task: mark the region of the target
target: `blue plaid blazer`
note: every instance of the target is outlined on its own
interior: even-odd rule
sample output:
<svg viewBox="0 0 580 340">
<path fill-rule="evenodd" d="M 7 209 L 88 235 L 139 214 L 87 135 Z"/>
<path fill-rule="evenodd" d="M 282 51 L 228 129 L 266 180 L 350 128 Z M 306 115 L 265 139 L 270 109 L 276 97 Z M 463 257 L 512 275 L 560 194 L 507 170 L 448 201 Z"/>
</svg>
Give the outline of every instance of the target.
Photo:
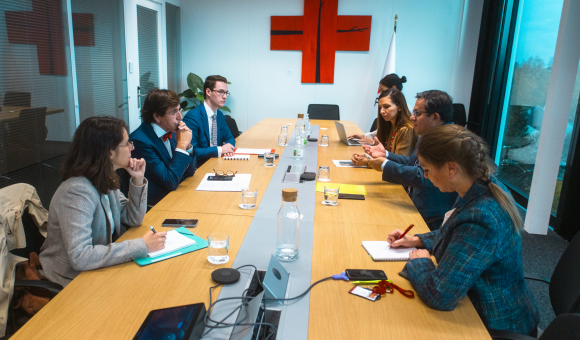
<svg viewBox="0 0 580 340">
<path fill-rule="evenodd" d="M 501 330 L 507 330 L 523 334 L 529 334 L 536 329 L 539 319 L 539 314 L 532 295 L 524 279 L 521 256 L 521 238 L 519 232 L 515 231 L 511 219 L 507 213 L 494 198 L 487 186 L 477 182 L 468 190 L 464 198 L 459 197 L 455 205 L 455 210 L 446 222 L 440 229 L 429 233 L 417 235 L 422 241 L 429 252 L 436 258 L 438 264 L 436 267 L 431 259 L 421 258 L 408 261 L 400 275 L 408 279 L 421 299 L 431 308 L 446 311 L 453 310 L 459 301 L 467 295 L 470 299 L 486 327 Z M 503 186 L 493 178 L 494 183 Z"/>
</svg>

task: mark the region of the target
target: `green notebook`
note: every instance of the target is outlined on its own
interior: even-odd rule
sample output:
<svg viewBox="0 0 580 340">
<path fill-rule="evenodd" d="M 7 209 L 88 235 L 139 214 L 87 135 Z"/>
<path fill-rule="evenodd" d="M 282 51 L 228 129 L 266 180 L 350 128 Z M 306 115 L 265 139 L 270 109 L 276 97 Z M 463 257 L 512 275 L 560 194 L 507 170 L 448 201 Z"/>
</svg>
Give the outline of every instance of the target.
<svg viewBox="0 0 580 340">
<path fill-rule="evenodd" d="M 185 227 L 175 228 L 174 230 L 187 237 L 196 241 L 196 244 L 159 256 L 153 258 L 149 257 L 135 259 L 135 262 L 141 266 L 143 266 L 154 263 L 162 261 L 168 259 L 191 252 L 208 247 L 208 241 L 204 239 L 197 236 Z"/>
</svg>

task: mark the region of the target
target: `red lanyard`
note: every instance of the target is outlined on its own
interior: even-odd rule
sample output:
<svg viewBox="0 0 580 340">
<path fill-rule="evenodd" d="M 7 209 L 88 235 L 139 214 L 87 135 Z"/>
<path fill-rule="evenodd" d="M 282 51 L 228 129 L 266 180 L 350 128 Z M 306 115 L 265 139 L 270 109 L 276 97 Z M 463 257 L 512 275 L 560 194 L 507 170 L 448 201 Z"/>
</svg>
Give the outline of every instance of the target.
<svg viewBox="0 0 580 340">
<path fill-rule="evenodd" d="M 378 281 L 378 286 L 375 286 L 372 290 L 372 292 L 381 295 L 387 293 L 393 293 L 393 288 L 398 290 L 403 296 L 410 298 L 414 298 L 414 292 L 411 290 L 406 290 L 402 288 L 391 282 L 385 281 L 387 280 L 383 280 L 379 282 Z"/>
</svg>

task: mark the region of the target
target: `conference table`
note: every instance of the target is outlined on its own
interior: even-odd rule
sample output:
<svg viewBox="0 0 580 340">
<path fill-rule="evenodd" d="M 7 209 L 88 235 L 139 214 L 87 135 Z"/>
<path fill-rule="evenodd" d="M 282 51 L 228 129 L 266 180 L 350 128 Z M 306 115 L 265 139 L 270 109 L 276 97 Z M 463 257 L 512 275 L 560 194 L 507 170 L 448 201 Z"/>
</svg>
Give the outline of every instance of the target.
<svg viewBox="0 0 580 340">
<path fill-rule="evenodd" d="M 252 174 L 251 186 L 258 189 L 257 207 L 275 171 L 263 166 L 263 160 L 254 155 L 248 160 L 210 159 L 174 191 L 169 194 L 147 213 L 141 226 L 129 229 L 117 242 L 140 237 L 153 225 L 157 230 L 170 230 L 160 226 L 165 218 L 195 218 L 200 222 L 193 232 L 204 239 L 213 232 L 223 232 L 230 236 L 229 263 L 219 266 L 210 264 L 204 249 L 142 267 L 133 262 L 82 273 L 15 334 L 12 339 L 132 339 L 150 310 L 201 302 L 209 306 L 208 288 L 215 285 L 210 276 L 216 268 L 231 267 L 257 210 L 240 210 L 241 196 L 240 192 L 217 192 L 195 191 L 205 174 L 218 170 L 232 170 Z M 320 127 L 319 134 L 330 136 L 329 147 L 318 147 L 318 165 L 330 165 L 332 182 L 367 186 L 366 200 L 340 200 L 337 206 L 322 206 L 323 193 L 315 192 L 311 283 L 348 269 L 382 269 L 398 286 L 412 290 L 410 283 L 398 275 L 406 262 L 373 262 L 360 244 L 365 240 L 385 240 L 393 229 L 415 224 L 410 234 L 429 232 L 427 227 L 402 186 L 382 181 L 380 172 L 362 168 L 339 168 L 332 165 L 332 159 L 348 159 L 360 147 L 348 147 L 340 142 L 333 121 L 312 120 L 312 124 Z M 309 294 L 309 310 L 307 333 L 309 339 L 486 339 L 490 337 L 468 297 L 464 298 L 453 311 L 442 312 L 431 309 L 418 297 L 410 299 L 396 291 L 373 303 L 348 293 L 352 283 L 330 280 L 315 286 Z M 280 126 L 289 125 L 290 134 L 296 119 L 263 119 L 237 138 L 235 146 L 245 148 L 274 148 L 280 156 L 285 149 L 276 144 Z M 360 129 L 353 122 L 343 121 L 348 133 L 361 133 Z M 214 298 L 221 291 L 218 287 L 213 293 Z M 274 249 L 276 245 L 263 245 Z"/>
<path fill-rule="evenodd" d="M 0 114 L 0 123 L 5 123 L 16 120 L 19 116 L 21 111 L 25 109 L 31 109 L 31 107 L 13 106 L 0 106 L 1 109 Z M 61 108 L 47 108 L 45 114 L 50 115 L 62 112 L 65 110 Z"/>
</svg>

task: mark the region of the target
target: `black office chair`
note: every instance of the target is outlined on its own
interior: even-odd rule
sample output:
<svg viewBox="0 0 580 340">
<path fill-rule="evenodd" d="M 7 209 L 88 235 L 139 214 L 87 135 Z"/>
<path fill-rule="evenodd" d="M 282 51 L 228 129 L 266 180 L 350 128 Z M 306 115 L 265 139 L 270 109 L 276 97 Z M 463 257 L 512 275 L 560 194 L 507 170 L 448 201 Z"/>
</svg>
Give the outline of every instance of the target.
<svg viewBox="0 0 580 340">
<path fill-rule="evenodd" d="M 463 104 L 457 103 L 456 104 L 452 104 L 453 108 L 453 121 L 455 125 L 459 125 L 463 127 L 467 124 L 467 117 L 465 108 Z"/>
<path fill-rule="evenodd" d="M 580 340 L 580 314 L 566 313 L 558 316 L 550 323 L 546 329 L 538 339 L 541 340 Z M 529 336 L 510 332 L 500 331 L 494 331 L 489 333 L 494 340 L 535 340 L 536 338 Z"/>
<path fill-rule="evenodd" d="M 338 105 L 322 104 L 310 104 L 307 111 L 310 119 L 334 120 L 340 120 L 339 107 Z"/>
<path fill-rule="evenodd" d="M 6 106 L 12 106 L 31 107 L 31 93 L 29 92 L 6 92 L 3 105 Z"/>
<path fill-rule="evenodd" d="M 580 312 L 580 231 L 574 237 L 562 255 L 556 266 L 550 279 L 544 279 L 525 273 L 526 278 L 544 282 L 549 284 L 549 294 L 552 307 L 556 316 L 567 315 L 571 313 L 578 315 Z M 493 339 L 532 339 L 517 334 L 503 331 L 489 330 Z M 556 321 L 557 317 L 548 327 L 539 339 L 560 339 L 557 335 L 546 334 L 550 328 L 557 328 L 552 326 Z M 562 317 L 558 322 L 570 324 L 570 327 L 580 327 L 578 318 L 571 321 L 569 317 Z M 572 333 L 563 332 L 562 334 L 570 336 L 561 339 L 573 339 Z M 578 336 L 578 331 L 574 336 Z"/>
<path fill-rule="evenodd" d="M 378 118 L 375 118 L 373 123 L 369 132 L 372 132 L 377 130 L 378 126 Z"/>
<path fill-rule="evenodd" d="M 236 122 L 234 118 L 233 118 L 229 115 L 225 115 L 225 117 L 226 123 L 228 127 L 234 138 L 237 138 L 241 133 L 238 129 L 238 127 Z"/>
</svg>

